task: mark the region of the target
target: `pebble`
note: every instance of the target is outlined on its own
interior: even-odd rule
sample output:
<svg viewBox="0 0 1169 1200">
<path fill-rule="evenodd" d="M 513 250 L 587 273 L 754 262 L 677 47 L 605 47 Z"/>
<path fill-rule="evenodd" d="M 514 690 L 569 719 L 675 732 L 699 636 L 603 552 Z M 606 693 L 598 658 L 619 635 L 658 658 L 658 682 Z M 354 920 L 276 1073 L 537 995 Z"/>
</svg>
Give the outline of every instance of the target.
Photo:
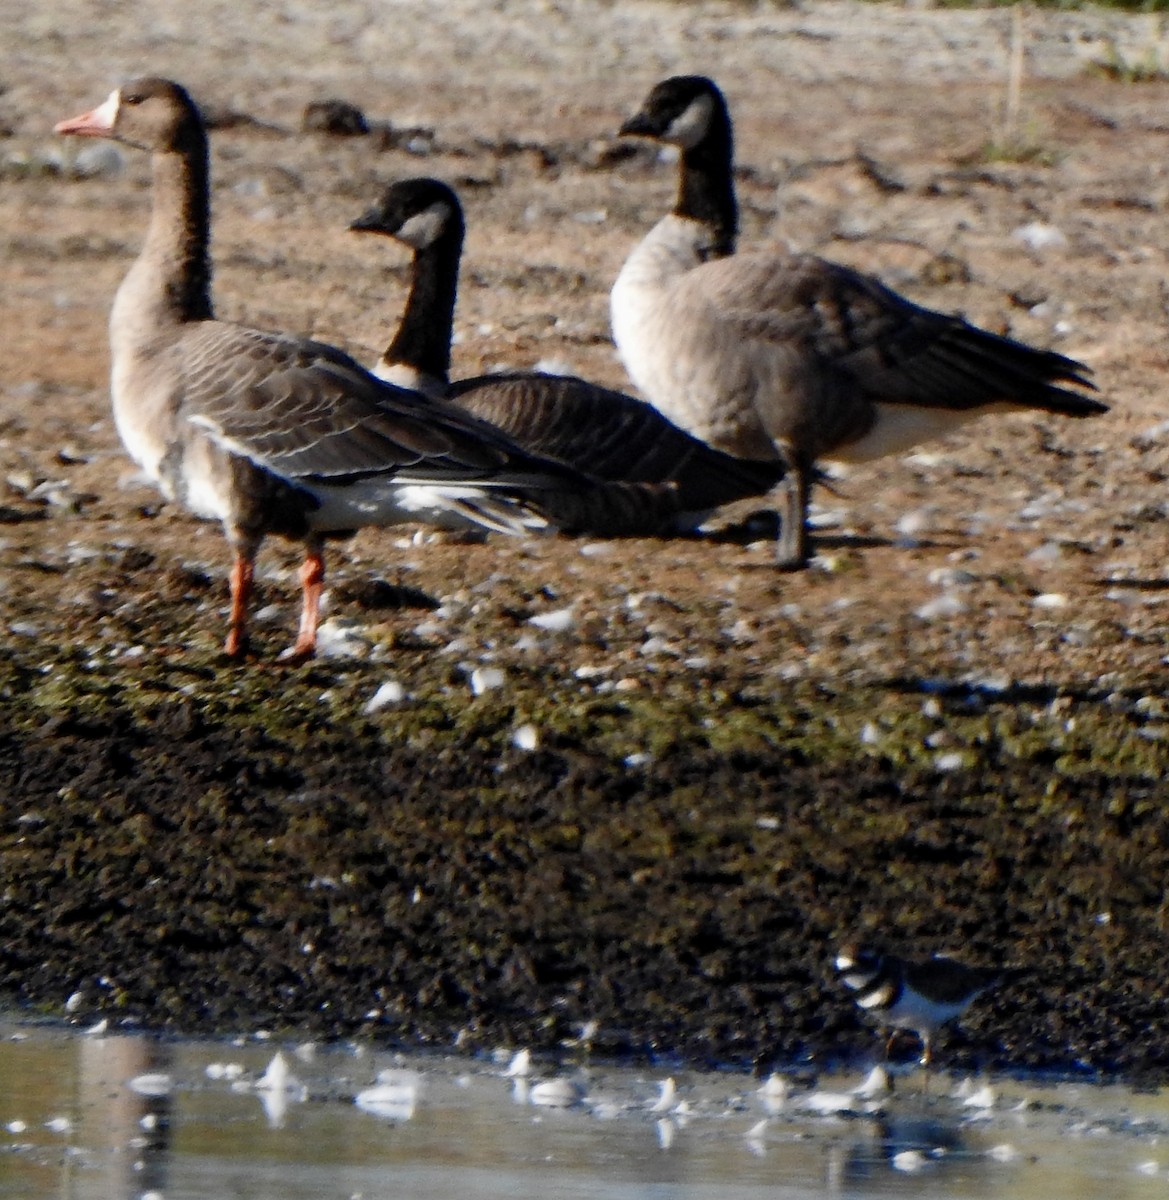
<svg viewBox="0 0 1169 1200">
<path fill-rule="evenodd" d="M 502 688 L 506 680 L 505 672 L 501 669 L 496 667 L 480 667 L 472 671 L 470 679 L 473 694 L 479 696 L 491 690 Z"/>
<path fill-rule="evenodd" d="M 534 725 L 529 722 L 516 728 L 512 736 L 512 742 L 518 749 L 529 752 L 536 750 L 539 746 L 540 739 L 538 731 Z"/>
<path fill-rule="evenodd" d="M 575 626 L 575 616 L 573 607 L 569 607 L 536 615 L 530 618 L 528 623 L 549 632 L 566 632 Z"/>
<path fill-rule="evenodd" d="M 388 706 L 400 703 L 405 699 L 406 693 L 402 684 L 396 680 L 388 680 L 380 685 L 373 695 L 364 706 L 363 713 L 372 714 Z"/>
<path fill-rule="evenodd" d="M 528 1095 L 529 1103 L 535 1106 L 559 1108 L 571 1107 L 580 1101 L 583 1094 L 579 1084 L 572 1080 L 564 1078 L 555 1078 L 537 1083 L 531 1087 Z"/>
<path fill-rule="evenodd" d="M 967 611 L 968 606 L 956 596 L 948 594 L 944 594 L 916 608 L 916 614 L 919 618 L 927 621 L 941 619 L 959 615 Z"/>
</svg>

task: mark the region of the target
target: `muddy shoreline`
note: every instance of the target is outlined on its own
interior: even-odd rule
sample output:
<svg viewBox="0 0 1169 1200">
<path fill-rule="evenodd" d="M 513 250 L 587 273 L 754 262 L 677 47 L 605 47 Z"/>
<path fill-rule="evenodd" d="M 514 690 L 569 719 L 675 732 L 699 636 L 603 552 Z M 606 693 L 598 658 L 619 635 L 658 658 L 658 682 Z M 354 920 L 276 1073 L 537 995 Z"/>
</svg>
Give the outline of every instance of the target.
<svg viewBox="0 0 1169 1200">
<path fill-rule="evenodd" d="M 1168 80 L 1101 70 L 1100 61 L 1141 63 L 1160 37 L 1158 19 L 1095 11 L 1028 13 L 1018 125 L 1002 140 L 1011 14 L 838 3 L 475 3 L 370 5 L 136 5 L 132 14 L 86 0 L 0 3 L 0 572 L 0 992 L 30 1011 L 132 1020 L 171 1032 L 279 1028 L 432 1045 L 558 1047 L 594 1020 L 596 1052 L 734 1064 L 832 1063 L 878 1045 L 828 968 L 838 939 L 873 935 L 914 956 L 944 950 L 1029 971 L 979 1001 L 937 1047 L 941 1062 L 1167 1078 L 1166 880 L 1168 873 L 1165 536 L 1169 526 L 1164 283 L 1169 254 Z M 433 174 L 457 186 L 469 214 L 453 374 L 546 364 L 626 387 L 608 335 L 607 292 L 627 252 L 669 204 L 674 174 L 654 153 L 615 150 L 614 132 L 659 77 L 684 70 L 715 74 L 733 103 L 744 244 L 776 239 L 852 264 L 926 304 L 1087 362 L 1112 411 L 1093 421 L 990 419 L 921 452 L 869 465 L 816 494 L 813 569 L 785 577 L 772 569 L 774 518 L 762 502 L 722 514 L 705 537 L 666 542 L 559 539 L 458 544 L 411 530 L 363 533 L 329 558 L 329 656 L 298 670 L 275 665 L 296 621 L 296 550 L 273 542 L 261 559 L 254 659 L 241 668 L 222 662 L 227 555 L 220 532 L 171 510 L 137 480 L 109 418 L 106 315 L 146 227 L 148 164 L 132 151 L 86 165 L 49 130 L 144 71 L 178 76 L 220 119 L 212 136 L 215 296 L 222 317 L 314 334 L 373 362 L 402 304 L 405 255 L 350 235 L 348 225 L 391 179 Z M 374 133 L 342 139 L 300 129 L 305 107 L 337 97 L 361 107 Z M 491 668 L 502 686 L 476 694 L 474 673 Z"/>
<path fill-rule="evenodd" d="M 428 677 L 425 658 L 414 663 L 407 712 L 361 714 L 380 672 L 365 664 L 256 672 L 180 660 L 127 684 L 114 673 L 91 667 L 73 700 L 61 704 L 8 657 L 0 770 L 13 783 L 0 810 L 6 900 L 0 914 L 0 990 L 49 1012 L 79 991 L 79 1019 L 131 1017 L 155 1029 L 219 1033 L 257 1026 L 480 1050 L 506 1043 L 553 1050 L 595 1021 L 597 1052 L 727 1064 L 832 1063 L 872 1051 L 877 1040 L 830 977 L 833 945 L 860 931 L 920 952 L 958 947 L 968 961 L 1028 967 L 1028 972 L 979 1002 L 940 1045 L 943 1063 L 1163 1077 L 1169 1062 L 1159 1031 L 1169 1014 L 1155 971 L 1164 946 L 1162 889 L 1169 837 L 1153 759 L 1102 773 L 1090 750 L 1100 736 L 1136 753 L 1144 720 L 1091 697 L 926 693 L 908 682 L 842 691 L 799 684 L 762 698 L 743 678 L 688 696 L 667 686 L 656 700 L 572 695 L 563 680 L 517 679 L 505 697 Z M 939 770 L 927 736 L 943 715 L 951 744 L 969 746 L 972 766 Z M 518 714 L 535 714 L 542 731 L 536 751 L 514 745 Z M 708 718 L 712 703 L 740 723 L 731 737 Z M 278 710 L 251 706 L 275 684 L 284 699 Z M 644 748 L 647 707 L 662 724 L 650 750 Z"/>
</svg>

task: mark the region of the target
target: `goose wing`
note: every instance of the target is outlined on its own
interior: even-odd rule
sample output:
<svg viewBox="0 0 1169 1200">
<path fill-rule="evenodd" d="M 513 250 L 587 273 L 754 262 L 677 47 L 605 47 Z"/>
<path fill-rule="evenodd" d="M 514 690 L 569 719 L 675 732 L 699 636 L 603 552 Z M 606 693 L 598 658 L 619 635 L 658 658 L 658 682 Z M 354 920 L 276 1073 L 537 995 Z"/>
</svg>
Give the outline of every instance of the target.
<svg viewBox="0 0 1169 1200">
<path fill-rule="evenodd" d="M 650 405 L 637 398 L 575 377 L 526 372 L 515 372 L 458 381 L 446 393 L 452 402 L 504 432 L 527 450 L 564 461 L 609 484 L 615 498 L 624 494 L 633 512 L 642 504 L 659 510 L 660 516 L 639 518 L 640 522 L 665 520 L 665 514 L 706 510 L 749 496 L 765 493 L 783 478 L 781 462 L 746 460 L 718 451 L 680 429 Z"/>
<path fill-rule="evenodd" d="M 1086 366 L 1057 352 L 1037 349 L 973 326 L 965 320 L 918 306 L 867 275 L 811 256 L 785 256 L 760 251 L 711 262 L 689 274 L 690 283 L 701 288 L 709 316 L 717 322 L 721 339 L 740 339 L 758 353 L 776 352 L 802 359 L 822 378 L 834 376 L 872 401 L 963 410 L 998 402 L 1012 403 L 1071 416 L 1085 416 L 1107 411 L 1107 406 L 1073 388 L 1093 389 Z"/>
<path fill-rule="evenodd" d="M 438 404 L 378 380 L 342 351 L 322 343 L 213 321 L 193 326 L 181 341 L 183 381 L 181 414 L 223 446 L 288 480 L 329 479 L 339 481 L 371 474 L 391 474 L 404 482 L 446 482 L 465 481 L 537 487 L 581 483 L 581 475 L 559 464 L 525 453 L 495 429 L 450 405 Z"/>
</svg>

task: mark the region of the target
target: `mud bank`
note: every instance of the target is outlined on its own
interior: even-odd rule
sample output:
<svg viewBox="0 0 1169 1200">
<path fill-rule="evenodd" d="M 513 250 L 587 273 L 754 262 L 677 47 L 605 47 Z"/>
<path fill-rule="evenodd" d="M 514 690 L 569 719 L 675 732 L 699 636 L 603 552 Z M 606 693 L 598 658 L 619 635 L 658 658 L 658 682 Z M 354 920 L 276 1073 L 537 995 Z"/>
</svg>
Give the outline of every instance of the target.
<svg viewBox="0 0 1169 1200">
<path fill-rule="evenodd" d="M 743 678 L 695 688 L 681 671 L 651 693 L 582 695 L 582 688 L 513 671 L 509 687 L 478 695 L 417 650 L 396 660 L 409 699 L 373 713 L 362 712 L 385 670 L 366 663 L 235 669 L 190 654 L 125 670 L 63 654 L 49 669 L 3 658 L 0 776 L 10 782 L 0 801 L 0 990 L 53 1011 L 79 991 L 83 1016 L 133 1017 L 153 1027 L 209 1032 L 263 1026 L 436 1044 L 554 1046 L 596 1021 L 595 1046 L 604 1051 L 762 1064 L 802 1057 L 825 1063 L 871 1048 L 875 1039 L 829 976 L 834 942 L 861 931 L 919 953 L 957 947 L 968 961 L 1026 966 L 1030 972 L 978 1003 L 942 1046 L 945 1061 L 1162 1075 L 1169 1071 L 1160 970 L 1165 948 L 1163 881 L 1169 868 L 1169 820 L 1157 798 L 1161 751 L 1139 706 L 1093 696 L 929 691 L 907 680 L 846 690 L 796 683 L 763 695 Z M 514 744 L 521 724 L 539 732 L 536 750 Z"/>
</svg>

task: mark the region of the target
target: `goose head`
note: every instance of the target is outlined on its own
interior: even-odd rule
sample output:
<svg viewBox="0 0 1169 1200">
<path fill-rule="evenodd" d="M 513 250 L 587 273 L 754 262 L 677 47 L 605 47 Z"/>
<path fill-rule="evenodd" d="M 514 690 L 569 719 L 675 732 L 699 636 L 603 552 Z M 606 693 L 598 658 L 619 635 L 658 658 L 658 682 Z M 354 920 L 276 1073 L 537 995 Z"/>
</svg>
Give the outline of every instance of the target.
<svg viewBox="0 0 1169 1200">
<path fill-rule="evenodd" d="M 379 201 L 348 226 L 351 231 L 378 233 L 392 237 L 416 250 L 422 250 L 453 232 L 462 233 L 461 207 L 455 193 L 446 184 L 434 179 L 419 178 L 396 182 L 385 189 Z"/>
<path fill-rule="evenodd" d="M 705 140 L 714 127 L 729 124 L 725 99 L 715 83 L 705 76 L 675 76 L 658 83 L 651 91 L 636 114 L 624 122 L 619 130 L 619 136 L 643 136 L 675 145 L 684 150 L 692 150 Z"/>
<path fill-rule="evenodd" d="M 155 77 L 143 77 L 115 89 L 104 102 L 95 109 L 57 124 L 53 132 L 81 136 L 110 138 L 152 152 L 183 151 L 193 138 L 198 138 L 202 132 L 202 122 L 198 109 L 185 89 L 172 81 Z"/>
</svg>

